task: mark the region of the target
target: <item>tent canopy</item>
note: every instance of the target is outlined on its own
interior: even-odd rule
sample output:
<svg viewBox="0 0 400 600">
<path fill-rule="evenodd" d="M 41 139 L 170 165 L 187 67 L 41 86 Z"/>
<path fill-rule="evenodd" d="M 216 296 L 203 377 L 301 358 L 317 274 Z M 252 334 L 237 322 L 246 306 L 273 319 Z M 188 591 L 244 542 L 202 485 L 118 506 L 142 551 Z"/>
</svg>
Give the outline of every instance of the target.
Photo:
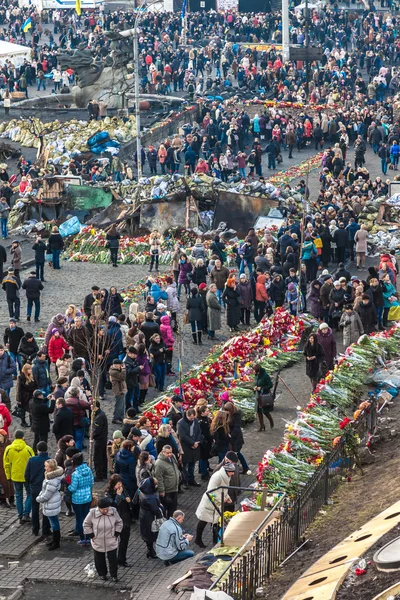
<svg viewBox="0 0 400 600">
<path fill-rule="evenodd" d="M 0 65 L 4 64 L 6 60 L 10 60 L 16 67 L 20 66 L 23 62 L 25 58 L 29 60 L 31 57 L 31 48 L 17 44 L 12 43 L 4 41 L 0 41 Z"/>
</svg>

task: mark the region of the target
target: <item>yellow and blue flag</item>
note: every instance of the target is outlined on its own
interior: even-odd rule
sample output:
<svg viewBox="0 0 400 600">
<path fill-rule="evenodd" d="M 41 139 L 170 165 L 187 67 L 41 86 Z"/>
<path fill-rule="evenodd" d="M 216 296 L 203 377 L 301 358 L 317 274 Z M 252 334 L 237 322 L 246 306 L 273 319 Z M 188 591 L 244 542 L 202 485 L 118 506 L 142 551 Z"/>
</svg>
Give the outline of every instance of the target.
<svg viewBox="0 0 400 600">
<path fill-rule="evenodd" d="M 22 27 L 23 31 L 26 32 L 32 27 L 32 21 L 30 17 L 28 17 L 28 18 L 25 22 Z"/>
<path fill-rule="evenodd" d="M 81 14 L 81 0 L 76 0 L 76 4 L 75 9 L 78 16 L 82 15 Z"/>
</svg>

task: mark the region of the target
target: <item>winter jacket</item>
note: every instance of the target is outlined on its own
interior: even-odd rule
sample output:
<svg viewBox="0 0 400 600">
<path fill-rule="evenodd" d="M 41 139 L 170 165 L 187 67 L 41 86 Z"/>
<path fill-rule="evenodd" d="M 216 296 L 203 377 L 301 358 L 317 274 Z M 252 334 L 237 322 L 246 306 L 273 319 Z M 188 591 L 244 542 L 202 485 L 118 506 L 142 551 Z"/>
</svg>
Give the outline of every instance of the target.
<svg viewBox="0 0 400 600">
<path fill-rule="evenodd" d="M 98 441 L 102 440 L 106 440 L 108 436 L 108 421 L 106 416 L 103 410 L 99 409 L 95 413 L 93 432 L 93 439 Z"/>
<path fill-rule="evenodd" d="M 218 331 L 221 327 L 221 312 L 222 308 L 218 301 L 216 294 L 213 292 L 209 291 L 206 296 L 207 309 L 208 327 L 209 331 Z"/>
<path fill-rule="evenodd" d="M 203 266 L 195 267 L 193 271 L 192 278 L 192 282 L 198 286 L 202 283 L 206 283 L 207 281 L 207 275 L 208 271 L 206 266 L 204 264 Z"/>
<path fill-rule="evenodd" d="M 31 342 L 27 342 L 26 334 L 21 339 L 18 348 L 18 352 L 21 356 L 26 358 L 32 360 L 37 353 L 39 349 L 34 337 Z"/>
<path fill-rule="evenodd" d="M 26 299 L 36 299 L 40 298 L 40 293 L 44 288 L 42 282 L 34 276 L 31 276 L 24 280 L 21 288 L 26 290 Z"/>
<path fill-rule="evenodd" d="M 73 356 L 76 357 L 89 358 L 89 333 L 87 328 L 83 326 L 78 328 L 74 323 L 70 328 L 68 334 L 68 344 L 73 347 Z"/>
<path fill-rule="evenodd" d="M 9 344 L 9 351 L 14 354 L 17 354 L 20 342 L 24 335 L 24 332 L 22 328 L 17 326 L 13 328 L 8 327 L 5 329 L 4 338 L 4 344 Z"/>
<path fill-rule="evenodd" d="M 377 312 L 375 307 L 373 303 L 369 300 L 366 305 L 362 300 L 359 304 L 356 310 L 361 320 L 364 331 L 364 333 L 369 334 L 375 331 L 377 322 Z"/>
<path fill-rule="evenodd" d="M 367 245 L 368 231 L 361 229 L 356 232 L 354 239 L 356 243 L 356 252 L 365 253 L 367 252 Z"/>
<path fill-rule="evenodd" d="M 175 407 L 172 403 L 171 406 L 166 416 L 166 418 L 170 421 L 172 421 L 172 426 L 175 431 L 176 431 L 178 422 L 183 418 L 184 414 L 184 412 L 182 408 L 180 410 Z"/>
<path fill-rule="evenodd" d="M 279 281 L 273 280 L 269 288 L 269 294 L 272 301 L 279 305 L 283 304 L 285 296 L 285 285 L 281 275 Z"/>
<path fill-rule="evenodd" d="M 378 282 L 378 286 L 370 286 L 369 291 L 371 291 L 373 300 L 373 303 L 376 308 L 382 307 L 384 306 L 383 287 L 383 282 Z"/>
<path fill-rule="evenodd" d="M 319 343 L 322 347 L 324 351 L 325 357 L 325 361 L 329 370 L 332 370 L 334 366 L 334 360 L 337 354 L 337 349 L 336 340 L 330 327 L 325 335 L 320 329 L 317 334 L 317 339 Z"/>
<path fill-rule="evenodd" d="M 383 282 L 383 290 L 384 308 L 390 308 L 393 304 L 389 302 L 389 298 L 396 295 L 396 289 L 392 283 L 387 284 L 386 282 Z M 1 385 L 0 383 L 0 387 L 5 387 Z"/>
<path fill-rule="evenodd" d="M 112 387 L 112 391 L 115 397 L 124 394 L 126 394 L 127 390 L 126 377 L 126 373 L 125 369 L 121 369 L 114 367 L 116 366 L 111 366 L 109 370 L 109 374 Z"/>
<path fill-rule="evenodd" d="M 147 543 L 155 542 L 157 538 L 157 533 L 152 531 L 151 527 L 155 517 L 159 518 L 164 516 L 162 506 L 156 491 L 154 480 L 151 478 L 144 478 L 140 484 L 140 493 L 139 497 L 140 503 L 139 521 L 141 538 Z"/>
<path fill-rule="evenodd" d="M 7 275 L 3 278 L 2 283 L 2 289 L 6 292 L 6 296 L 7 300 L 14 300 L 19 298 L 19 290 L 21 285 L 19 280 L 13 275 L 7 272 Z"/>
<path fill-rule="evenodd" d="M 237 288 L 240 294 L 240 307 L 242 308 L 251 309 L 252 303 L 252 291 L 251 286 L 249 281 L 244 282 L 240 281 L 237 287 Z"/>
<path fill-rule="evenodd" d="M 188 318 L 189 322 L 201 322 L 203 319 L 203 314 L 205 309 L 202 298 L 198 293 L 194 296 L 187 298 L 186 308 L 188 311 Z"/>
<path fill-rule="evenodd" d="M 47 434 L 50 430 L 50 422 L 49 415 L 53 413 L 55 408 L 55 400 L 51 401 L 48 407 L 47 402 L 44 398 L 32 398 L 29 404 L 30 411 L 31 415 L 31 430 L 38 434 Z"/>
<path fill-rule="evenodd" d="M 163 341 L 166 347 L 173 347 L 175 341 L 170 323 L 170 317 L 167 315 L 165 315 L 160 318 L 160 333 Z"/>
<path fill-rule="evenodd" d="M 188 276 L 188 274 L 192 272 L 192 264 L 186 261 L 184 263 L 180 262 L 179 264 L 179 268 L 178 283 L 181 284 L 189 284 L 190 282 Z"/>
<path fill-rule="evenodd" d="M 302 255 L 301 257 L 303 261 L 306 261 L 316 257 L 317 255 L 317 250 L 313 242 L 311 241 L 305 241 L 303 245 L 302 251 Z"/>
<path fill-rule="evenodd" d="M 333 240 L 335 244 L 336 242 L 337 248 L 347 248 L 349 245 L 349 232 L 344 228 L 337 228 L 333 235 Z"/>
<path fill-rule="evenodd" d="M 363 325 L 359 316 L 355 311 L 350 312 L 352 313 L 343 312 L 339 324 L 340 327 L 343 328 L 343 343 L 345 348 L 358 341 L 359 337 L 364 333 Z"/>
<path fill-rule="evenodd" d="M 212 493 L 215 497 L 214 500 L 215 504 L 220 505 L 222 500 L 222 492 L 224 492 L 226 502 L 227 498 L 226 489 L 222 491 L 221 486 L 229 486 L 229 476 L 223 468 L 213 473 L 207 485 L 207 490 L 212 490 L 218 488 Z M 199 520 L 209 523 L 217 523 L 219 519 L 219 514 L 214 505 L 210 500 L 206 493 L 204 493 L 195 514 Z"/>
<path fill-rule="evenodd" d="M 92 498 L 92 487 L 94 483 L 94 477 L 92 471 L 86 463 L 81 464 L 72 472 L 71 479 L 71 483 L 68 487 L 68 489 L 72 494 L 72 504 L 85 504 L 91 502 Z"/>
<path fill-rule="evenodd" d="M 182 447 L 184 455 L 183 456 L 183 461 L 185 464 L 195 462 L 199 460 L 200 452 L 200 447 L 192 448 L 195 442 L 202 442 L 202 437 L 200 427 L 197 419 L 195 418 L 193 422 L 189 422 L 185 415 L 177 424 L 177 431 Z"/>
<path fill-rule="evenodd" d="M 175 519 L 171 518 L 162 524 L 162 525 L 158 533 L 156 544 L 156 553 L 159 558 L 164 561 L 173 559 L 178 553 L 187 549 L 190 543 L 188 539 L 183 536 L 183 531 L 178 522 Z"/>
<path fill-rule="evenodd" d="M 264 275 L 260 274 L 257 278 L 256 289 L 256 300 L 258 301 L 265 302 L 269 300 L 268 294 L 266 290 L 265 284 L 266 282 L 266 278 Z"/>
<path fill-rule="evenodd" d="M 13 249 L 13 246 L 10 250 L 11 256 L 12 254 L 11 264 L 15 270 L 21 270 L 22 251 L 21 247 L 19 245 Z"/>
<path fill-rule="evenodd" d="M 151 319 L 146 319 L 143 324 L 142 322 L 141 330 L 145 336 L 146 348 L 148 348 L 150 344 L 150 338 L 156 333 L 160 333 L 160 328 L 158 324 Z"/>
<path fill-rule="evenodd" d="M 48 354 L 52 363 L 56 363 L 58 359 L 63 357 L 64 353 L 70 349 L 68 345 L 63 337 L 56 337 L 53 335 L 49 341 L 48 350 Z"/>
<path fill-rule="evenodd" d="M 177 460 L 173 454 L 170 460 L 161 453 L 158 457 L 155 463 L 155 476 L 158 481 L 158 492 L 166 494 L 179 491 L 178 490 L 180 479 L 180 473 Z"/>
<path fill-rule="evenodd" d="M 16 482 L 25 482 L 25 471 L 29 459 L 34 456 L 34 452 L 32 448 L 26 444 L 26 442 L 22 439 L 15 439 L 5 450 L 3 460 L 3 464 L 6 476 L 7 479 Z"/>
<path fill-rule="evenodd" d="M 66 337 L 66 331 L 64 323 L 61 324 L 58 320 L 56 315 L 49 324 L 47 328 L 45 337 L 44 341 L 44 345 L 47 349 L 51 336 L 53 335 L 52 331 L 53 329 L 57 329 L 62 337 Z"/>
<path fill-rule="evenodd" d="M 114 473 L 122 476 L 123 483 L 127 490 L 130 497 L 133 498 L 137 488 L 136 475 L 136 471 L 137 459 L 134 453 L 124 448 L 122 448 L 117 454 L 115 460 Z"/>
<path fill-rule="evenodd" d="M 25 471 L 25 483 L 29 486 L 31 493 L 34 492 L 39 493 L 42 487 L 43 482 L 45 478 L 44 462 L 50 458 L 47 452 L 38 452 L 37 456 L 33 456 L 28 460 Z"/>
<path fill-rule="evenodd" d="M 165 300 L 167 299 L 167 295 L 165 291 L 161 289 L 159 285 L 154 283 L 153 283 L 150 290 L 150 294 L 154 299 L 156 305 L 158 303 L 161 298 L 161 300 Z"/>
<path fill-rule="evenodd" d="M 223 290 L 230 273 L 229 269 L 223 266 L 221 266 L 220 270 L 215 267 L 211 270 L 210 275 L 210 283 L 215 283 L 217 287 L 218 290 Z"/>
<path fill-rule="evenodd" d="M 86 410 L 90 408 L 90 405 L 88 401 L 75 397 L 70 396 L 65 398 L 67 407 L 72 410 L 73 416 L 73 424 L 74 428 L 82 428 L 81 421 L 82 418 L 86 417 Z"/>
<path fill-rule="evenodd" d="M 207 258 L 207 252 L 203 244 L 201 243 L 197 243 L 193 246 L 192 251 L 192 258 L 196 260 L 201 259 L 205 262 Z"/>
<path fill-rule="evenodd" d="M 48 241 L 48 245 L 50 249 L 50 251 L 57 250 L 62 250 L 64 247 L 64 242 L 62 236 L 58 233 L 52 233 L 49 238 Z"/>
<path fill-rule="evenodd" d="M 122 334 L 121 329 L 118 323 L 109 322 L 108 329 L 107 333 L 109 337 L 110 343 L 110 352 L 107 359 L 108 362 L 111 363 L 113 359 L 118 358 L 124 352 L 122 340 Z"/>
<path fill-rule="evenodd" d="M 180 303 L 177 297 L 177 285 L 174 281 L 173 283 L 169 285 L 166 289 L 167 297 L 167 309 L 172 312 L 178 312 L 180 308 Z"/>
<path fill-rule="evenodd" d="M 74 435 L 74 416 L 72 411 L 69 407 L 65 406 L 57 410 L 54 420 L 53 426 L 52 430 L 55 436 L 57 441 L 66 435 Z"/>
<path fill-rule="evenodd" d="M 42 485 L 42 489 L 40 493 L 36 498 L 36 502 L 43 504 L 43 515 L 50 517 L 56 516 L 60 513 L 62 500 L 60 490 L 62 477 L 64 472 L 62 467 L 58 466 L 54 471 L 45 473 L 45 478 Z"/>
<path fill-rule="evenodd" d="M 7 400 L 6 399 L 10 400 L 9 399 L 5 391 L 4 390 L 0 390 L 4 393 L 1 394 L 0 405 L 0 421 L 3 420 L 3 423 L 0 429 L 2 429 L 7 433 L 8 433 L 8 429 L 12 422 L 12 418 L 9 410 L 7 406 L 3 402 Z"/>
<path fill-rule="evenodd" d="M 240 295 L 239 290 L 229 286 L 226 286 L 222 295 L 222 300 L 226 303 L 227 307 L 227 325 L 231 328 L 237 327 L 240 321 L 240 307 L 239 303 L 240 299 Z"/>
<path fill-rule="evenodd" d="M 116 508 L 110 506 L 105 516 L 97 507 L 90 510 L 83 523 L 83 530 L 85 535 L 91 536 L 91 546 L 95 551 L 105 553 L 111 551 L 116 550 L 118 546 L 118 534 L 123 530 L 123 522 Z"/>
<path fill-rule="evenodd" d="M 330 305 L 330 292 L 331 292 L 333 288 L 333 284 L 330 284 L 326 282 L 321 286 L 320 291 L 320 296 L 321 304 L 323 309 L 328 309 Z"/>
<path fill-rule="evenodd" d="M 0 356 L 0 388 L 6 390 L 10 390 L 13 386 L 13 376 L 15 369 L 15 362 L 8 352 L 4 352 L 3 356 Z"/>
<path fill-rule="evenodd" d="M 32 373 L 36 383 L 38 389 L 44 390 L 51 385 L 51 381 L 48 366 L 46 360 L 42 361 L 36 358 L 33 363 L 32 369 Z"/>
<path fill-rule="evenodd" d="M 124 359 L 126 378 L 126 383 L 127 389 L 132 389 L 138 385 L 138 380 L 141 370 L 139 365 L 136 360 L 132 358 L 127 355 Z"/>
<path fill-rule="evenodd" d="M 44 264 L 45 261 L 46 245 L 41 239 L 39 242 L 35 243 L 32 247 L 33 250 L 35 250 L 35 262 L 40 264 Z"/>
</svg>

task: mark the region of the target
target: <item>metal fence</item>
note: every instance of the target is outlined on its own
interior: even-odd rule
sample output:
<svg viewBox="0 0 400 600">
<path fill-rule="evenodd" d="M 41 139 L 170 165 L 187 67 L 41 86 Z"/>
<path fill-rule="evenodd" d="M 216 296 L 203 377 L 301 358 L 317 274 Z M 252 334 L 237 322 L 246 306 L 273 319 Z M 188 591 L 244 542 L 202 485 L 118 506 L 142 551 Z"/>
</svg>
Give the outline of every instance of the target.
<svg viewBox="0 0 400 600">
<path fill-rule="evenodd" d="M 248 539 L 210 589 L 221 589 L 236 600 L 252 600 L 258 587 L 265 585 L 287 556 L 297 548 L 304 540 L 304 533 L 323 505 L 328 503 L 328 499 L 343 479 L 345 472 L 352 468 L 354 461 L 354 454 L 350 452 L 343 437 L 331 453 L 327 454 L 303 490 L 290 502 L 286 502 L 286 497 L 282 497 L 279 502 Z M 373 398 L 370 408 L 362 412 L 354 426 L 357 434 L 362 442 L 374 431 L 379 410 Z M 281 516 L 269 525 L 274 510 L 280 510 Z"/>
</svg>

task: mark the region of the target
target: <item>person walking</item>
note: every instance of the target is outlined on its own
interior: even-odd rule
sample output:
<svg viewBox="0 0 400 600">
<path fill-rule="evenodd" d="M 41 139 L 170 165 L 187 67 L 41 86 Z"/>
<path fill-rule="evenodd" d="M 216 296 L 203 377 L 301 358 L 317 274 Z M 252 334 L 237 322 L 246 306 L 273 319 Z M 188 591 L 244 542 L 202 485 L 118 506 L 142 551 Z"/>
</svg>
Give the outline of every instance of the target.
<svg viewBox="0 0 400 600">
<path fill-rule="evenodd" d="M 124 487 L 121 475 L 115 474 L 111 476 L 105 496 L 110 499 L 113 507 L 117 509 L 117 511 L 123 522 L 123 527 L 119 537 L 118 553 L 117 558 L 118 565 L 128 568 L 128 567 L 132 566 L 127 563 L 127 550 L 130 536 L 131 520 L 131 498 Z"/>
<path fill-rule="evenodd" d="M 81 452 L 72 456 L 73 469 L 71 476 L 71 482 L 68 486 L 68 491 L 72 493 L 72 506 L 76 521 L 74 530 L 71 535 L 79 534 L 80 540 L 76 543 L 81 546 L 85 546 L 90 544 L 89 538 L 83 528 L 83 524 L 86 517 L 89 512 L 92 499 L 92 488 L 94 481 L 93 473 L 89 466 L 84 461 L 83 455 Z"/>
<path fill-rule="evenodd" d="M 0 211 L 1 231 L 2 239 L 7 239 L 8 237 L 8 220 L 11 208 L 10 207 L 5 197 L 1 197 L 0 200 Z"/>
<path fill-rule="evenodd" d="M 245 458 L 241 452 L 241 448 L 243 447 L 244 443 L 242 428 L 242 416 L 240 410 L 231 402 L 225 402 L 224 409 L 228 416 L 227 421 L 229 433 L 229 442 L 230 450 L 236 453 L 242 466 L 242 475 L 248 475 L 252 474 Z"/>
<path fill-rule="evenodd" d="M 155 378 L 155 388 L 160 391 L 164 391 L 165 380 L 167 368 L 166 355 L 167 349 L 159 333 L 155 333 L 150 339 L 149 353 L 152 364 L 152 368 Z"/>
<path fill-rule="evenodd" d="M 95 475 L 95 481 L 102 481 L 107 478 L 107 451 L 108 429 L 108 422 L 107 417 L 103 410 L 101 410 L 100 403 L 97 401 L 92 404 L 92 410 L 95 414 L 93 422 L 93 436 L 94 446 L 93 450 Z"/>
<path fill-rule="evenodd" d="M 222 300 L 227 307 L 227 324 L 231 332 L 240 331 L 238 326 L 240 322 L 241 313 L 240 308 L 240 293 L 237 287 L 236 281 L 235 277 L 229 277 L 226 283 L 224 291 L 222 295 Z"/>
<path fill-rule="evenodd" d="M 15 369 L 13 374 L 15 378 L 17 374 L 17 364 L 20 371 L 21 369 L 21 358 L 18 354 L 18 349 L 21 341 L 24 336 L 24 330 L 16 324 L 16 319 L 10 317 L 9 322 L 9 326 L 5 329 L 4 338 L 4 343 L 10 355 L 15 363 Z"/>
<path fill-rule="evenodd" d="M 316 334 L 311 334 L 306 343 L 303 352 L 306 358 L 306 374 L 310 379 L 312 386 L 312 390 L 314 390 L 321 376 L 321 369 L 325 356 L 323 348 L 319 342 Z"/>
<path fill-rule="evenodd" d="M 27 306 L 27 321 L 30 322 L 31 321 L 31 317 L 33 305 L 35 305 L 34 321 L 39 323 L 40 311 L 40 292 L 44 289 L 43 284 L 37 277 L 36 271 L 31 271 L 28 278 L 24 280 L 22 285 L 22 289 L 26 290 Z"/>
<path fill-rule="evenodd" d="M 158 531 L 156 531 L 153 524 L 155 520 L 163 518 L 164 514 L 162 506 L 156 490 L 156 482 L 153 477 L 149 477 L 142 480 L 139 487 L 139 493 L 140 508 L 139 515 L 140 535 L 147 545 L 148 551 L 146 555 L 149 558 L 153 559 L 157 558 L 154 548 L 154 541 L 156 543 Z"/>
<path fill-rule="evenodd" d="M 60 255 L 64 247 L 64 242 L 62 237 L 59 232 L 58 226 L 53 226 L 52 231 L 49 237 L 48 242 L 48 248 L 52 255 L 52 261 L 53 269 L 57 270 L 61 268 L 60 265 Z"/>
<path fill-rule="evenodd" d="M 30 491 L 31 499 L 31 507 L 32 513 L 31 517 L 32 521 L 32 532 L 34 536 L 38 536 L 40 528 L 40 519 L 39 504 L 37 501 L 37 497 L 40 493 L 42 489 L 42 485 L 45 478 L 45 462 L 50 459 L 46 442 L 41 441 L 37 445 L 37 455 L 30 458 L 27 463 L 25 471 L 25 481 Z M 48 517 L 42 511 L 42 536 L 49 536 L 51 531 Z"/>
<path fill-rule="evenodd" d="M 30 522 L 31 502 L 31 495 L 27 484 L 25 480 L 25 471 L 29 459 L 34 456 L 34 452 L 32 448 L 25 443 L 24 436 L 24 431 L 16 429 L 14 436 L 14 440 L 5 450 L 3 460 L 4 469 L 7 480 L 11 481 L 14 487 L 17 512 L 20 523 Z M 24 504 L 23 492 L 25 488 L 26 495 Z"/>
<path fill-rule="evenodd" d="M 194 479 L 195 465 L 200 457 L 200 446 L 202 439 L 200 427 L 196 417 L 196 412 L 194 408 L 190 408 L 185 413 L 182 419 L 178 422 L 177 429 L 178 435 L 182 446 L 183 454 L 183 470 L 185 483 L 190 486 L 200 487 L 200 484 Z"/>
<path fill-rule="evenodd" d="M 125 398 L 127 390 L 126 380 L 127 376 L 125 364 L 119 359 L 114 359 L 109 371 L 110 379 L 115 400 L 112 424 L 122 424 L 123 422 L 125 411 Z M 140 370 L 138 366 L 138 372 Z"/>
<path fill-rule="evenodd" d="M 62 467 L 58 466 L 54 459 L 49 459 L 44 462 L 45 474 L 41 492 L 36 498 L 37 503 L 43 504 L 43 515 L 48 518 L 52 531 L 52 541 L 48 547 L 49 552 L 60 548 L 60 542 L 61 536 L 60 525 L 58 516 L 61 510 L 61 504 L 62 500 L 60 491 L 61 487 L 61 482 L 64 471 Z"/>
<path fill-rule="evenodd" d="M 167 518 L 171 518 L 178 506 L 178 492 L 180 481 L 180 472 L 177 459 L 173 452 L 172 446 L 168 444 L 164 445 L 160 454 L 155 462 L 155 476 L 158 483 L 158 490 L 160 498 L 165 510 Z"/>
<path fill-rule="evenodd" d="M 193 342 L 196 346 L 197 344 L 202 345 L 202 326 L 203 316 L 205 309 L 202 297 L 199 295 L 197 287 L 193 287 L 190 291 L 191 297 L 188 297 L 186 305 L 186 308 L 188 312 L 188 320 L 191 326 Z"/>
<path fill-rule="evenodd" d="M 55 399 L 50 395 L 45 398 L 43 392 L 37 388 L 34 393 L 29 405 L 31 417 L 31 429 L 34 433 L 34 438 L 33 447 L 36 453 L 37 445 L 39 441 L 44 441 L 47 445 L 48 438 L 48 434 L 50 430 L 50 422 L 49 415 L 53 413 L 55 408 Z M 50 404 L 47 403 L 50 399 Z"/>
<path fill-rule="evenodd" d="M 222 309 L 221 305 L 218 300 L 217 293 L 217 287 L 214 283 L 209 286 L 209 290 L 206 295 L 207 312 L 208 328 L 208 339 L 217 340 L 215 336 L 215 332 L 221 328 L 221 313 Z"/>
<path fill-rule="evenodd" d="M 21 269 L 22 261 L 22 249 L 20 245 L 18 240 L 15 240 L 11 246 L 10 252 L 12 257 L 11 260 L 11 266 L 13 267 L 15 276 L 19 281 L 19 273 Z"/>
<path fill-rule="evenodd" d="M 118 582 L 118 562 L 117 557 L 118 539 L 123 529 L 123 522 L 116 508 L 112 506 L 109 498 L 101 498 L 98 503 L 97 507 L 90 509 L 83 523 L 83 532 L 90 540 L 94 555 L 95 568 L 101 580 L 108 581 L 106 557 L 108 559 L 110 575 L 113 582 Z"/>
<path fill-rule="evenodd" d="M 215 490 L 213 493 L 213 501 L 221 510 L 222 494 L 224 494 L 224 510 L 229 510 L 230 498 L 225 489 L 221 489 L 228 487 L 230 479 L 235 473 L 235 466 L 231 463 L 227 463 L 223 468 L 213 473 L 208 483 L 207 490 Z M 196 511 L 196 516 L 198 520 L 196 531 L 195 543 L 201 548 L 205 548 L 207 546 L 203 543 L 202 536 L 207 523 L 217 524 L 220 517 L 220 515 L 215 506 L 211 501 L 206 492 L 202 497 L 199 505 Z"/>
<path fill-rule="evenodd" d="M 189 543 L 193 540 L 193 536 L 188 533 L 183 534 L 182 525 L 186 515 L 180 510 L 176 510 L 170 518 L 162 524 L 157 536 L 156 547 L 156 551 L 157 557 L 164 561 L 165 566 L 178 563 L 194 556 L 194 552 L 188 549 Z"/>
<path fill-rule="evenodd" d="M 7 273 L 7 275 L 3 278 L 2 283 L 2 288 L 6 293 L 6 298 L 8 306 L 10 318 L 14 318 L 19 322 L 20 314 L 20 303 L 19 290 L 21 286 L 21 283 L 19 279 L 16 275 L 13 267 L 9 267 Z"/>
<path fill-rule="evenodd" d="M 256 397 L 255 410 L 256 410 L 260 426 L 258 431 L 260 432 L 266 429 L 265 428 L 263 416 L 266 416 L 270 424 L 271 430 L 274 426 L 274 422 L 270 413 L 272 412 L 274 406 L 264 407 L 262 406 L 260 400 L 260 396 L 265 395 L 270 393 L 273 387 L 272 380 L 267 372 L 260 364 L 256 364 L 254 368 L 255 378 L 255 385 Z"/>
<path fill-rule="evenodd" d="M 46 249 L 46 245 L 39 235 L 36 239 L 35 243 L 32 248 L 35 252 L 36 278 L 43 282 L 45 281 L 44 276 L 44 269 Z"/>
<path fill-rule="evenodd" d="M 106 246 L 110 251 L 110 256 L 113 267 L 117 267 L 119 245 L 120 235 L 114 223 L 108 230 L 106 236 Z"/>
</svg>

